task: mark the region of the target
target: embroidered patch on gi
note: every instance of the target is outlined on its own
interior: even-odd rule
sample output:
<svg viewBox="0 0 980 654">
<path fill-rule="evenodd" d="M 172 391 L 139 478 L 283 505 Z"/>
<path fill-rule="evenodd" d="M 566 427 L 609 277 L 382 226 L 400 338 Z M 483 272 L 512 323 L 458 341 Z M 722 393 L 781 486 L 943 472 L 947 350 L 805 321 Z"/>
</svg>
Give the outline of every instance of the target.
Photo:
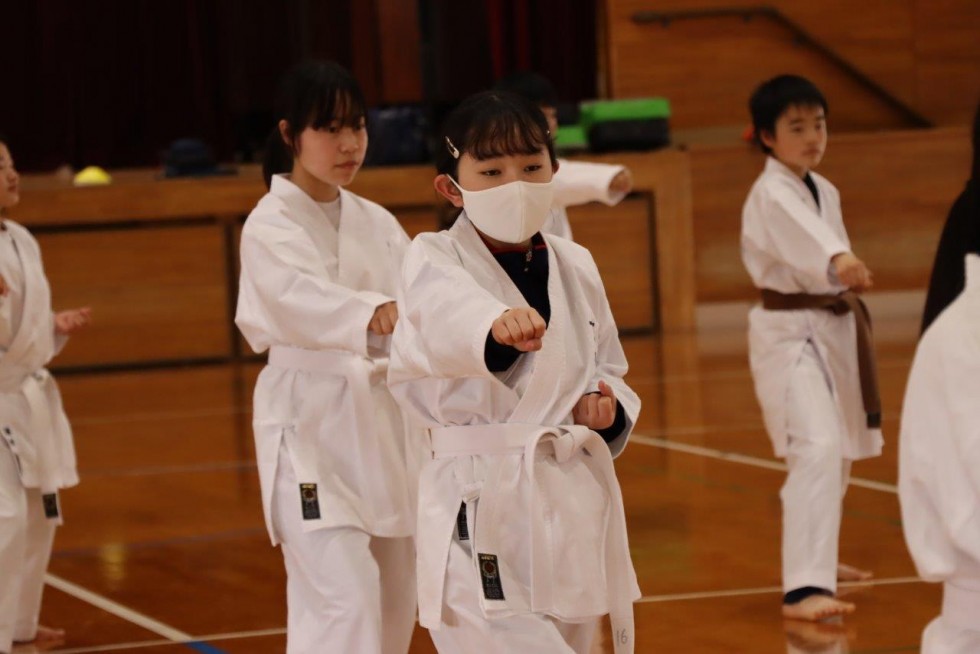
<svg viewBox="0 0 980 654">
<path fill-rule="evenodd" d="M 59 517 L 60 513 L 57 493 L 42 494 L 42 500 L 46 519 L 55 519 Z"/>
<path fill-rule="evenodd" d="M 457 518 L 457 525 L 458 537 L 460 541 L 465 541 L 469 540 L 467 517 L 467 511 L 466 504 L 462 502 Z"/>
<path fill-rule="evenodd" d="M 478 557 L 482 584 L 485 598 L 489 600 L 503 600 L 505 599 L 501 583 L 497 555 L 479 553 Z"/>
<path fill-rule="evenodd" d="M 318 499 L 317 484 L 313 483 L 299 483 L 303 520 L 315 520 L 321 518 L 320 509 Z"/>
</svg>

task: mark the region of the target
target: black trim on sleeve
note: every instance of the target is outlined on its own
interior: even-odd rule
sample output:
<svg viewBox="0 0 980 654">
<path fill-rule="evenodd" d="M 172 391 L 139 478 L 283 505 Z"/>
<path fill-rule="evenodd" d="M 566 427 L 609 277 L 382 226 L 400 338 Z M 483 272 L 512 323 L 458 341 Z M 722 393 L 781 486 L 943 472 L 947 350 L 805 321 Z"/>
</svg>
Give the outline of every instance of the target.
<svg viewBox="0 0 980 654">
<path fill-rule="evenodd" d="M 511 346 L 499 344 L 493 337 L 491 333 L 488 332 L 485 345 L 484 354 L 484 358 L 485 364 L 490 372 L 502 372 L 508 370 L 518 359 L 522 352 Z"/>
</svg>

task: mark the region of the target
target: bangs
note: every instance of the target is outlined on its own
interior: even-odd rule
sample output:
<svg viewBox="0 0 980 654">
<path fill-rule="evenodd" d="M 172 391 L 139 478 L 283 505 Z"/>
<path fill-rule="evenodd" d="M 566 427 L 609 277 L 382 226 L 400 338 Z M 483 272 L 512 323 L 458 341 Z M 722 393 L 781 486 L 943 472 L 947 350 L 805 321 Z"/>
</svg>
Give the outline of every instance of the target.
<svg viewBox="0 0 980 654">
<path fill-rule="evenodd" d="M 466 135 L 464 150 L 477 160 L 481 160 L 510 155 L 533 155 L 548 147 L 550 142 L 550 136 L 542 121 L 536 121 L 525 112 L 515 111 L 507 111 L 503 113 L 488 114 L 477 118 Z"/>
<path fill-rule="evenodd" d="M 358 127 L 362 125 L 366 117 L 366 107 L 358 88 L 329 88 L 311 99 L 307 125 L 317 130 L 328 126 L 335 121 L 339 122 L 341 127 Z"/>
</svg>

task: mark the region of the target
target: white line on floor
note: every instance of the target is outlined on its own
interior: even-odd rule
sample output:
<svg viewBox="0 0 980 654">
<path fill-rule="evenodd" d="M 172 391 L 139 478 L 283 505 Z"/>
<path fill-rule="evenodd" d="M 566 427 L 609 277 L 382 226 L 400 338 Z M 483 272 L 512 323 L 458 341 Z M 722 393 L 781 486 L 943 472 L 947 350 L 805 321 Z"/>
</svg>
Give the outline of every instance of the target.
<svg viewBox="0 0 980 654">
<path fill-rule="evenodd" d="M 639 434 L 634 434 L 629 438 L 636 443 L 689 454 L 778 471 L 787 471 L 786 465 L 775 460 L 767 459 L 695 445 Z M 850 479 L 850 485 L 892 494 L 897 494 L 898 490 L 896 485 L 855 477 Z"/>
<path fill-rule="evenodd" d="M 195 640 L 191 635 L 156 620 L 82 587 L 49 573 L 44 576 L 47 584 L 78 599 L 165 638 L 171 641 L 184 641 Z"/>
</svg>

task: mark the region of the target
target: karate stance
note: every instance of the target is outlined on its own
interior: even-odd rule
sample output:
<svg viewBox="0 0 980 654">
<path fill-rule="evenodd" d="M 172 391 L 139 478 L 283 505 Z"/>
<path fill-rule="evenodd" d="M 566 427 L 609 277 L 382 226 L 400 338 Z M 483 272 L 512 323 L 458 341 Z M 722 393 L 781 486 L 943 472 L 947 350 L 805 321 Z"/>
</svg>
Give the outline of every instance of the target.
<svg viewBox="0 0 980 654">
<path fill-rule="evenodd" d="M 395 295 L 400 264 L 410 239 L 387 210 L 341 188 L 354 180 L 367 146 L 364 99 L 354 78 L 334 63 L 312 62 L 298 65 L 283 81 L 265 172 L 272 185 L 245 222 L 241 242 L 241 280 L 236 322 L 255 352 L 269 352 L 268 364 L 258 378 L 254 399 L 254 430 L 265 517 L 273 544 L 281 544 L 287 572 L 287 650 L 290 654 L 332 652 L 403 654 L 408 649 L 415 618 L 414 549 L 412 541 L 418 446 L 385 385 L 390 335 L 398 319 Z"/>
<path fill-rule="evenodd" d="M 0 137 L 0 436 L 4 442 L 0 447 L 0 653 L 10 653 L 13 642 L 49 642 L 64 640 L 64 631 L 39 625 L 45 571 L 50 559 L 56 528 L 62 521 L 59 491 L 78 483 L 72 434 L 57 385 L 44 366 L 65 346 L 68 336 L 90 323 L 90 308 L 52 312 L 51 295 L 37 242 L 24 227 L 4 217 L 5 211 L 19 203 L 19 177 L 5 140 Z"/>
<path fill-rule="evenodd" d="M 870 573 L 837 564 L 842 502 L 853 461 L 881 454 L 880 410 L 868 314 L 857 294 L 872 287 L 872 276 L 866 265 L 852 253 L 842 217 L 838 190 L 827 180 L 811 170 L 820 163 L 827 144 L 826 101 L 818 89 L 804 78 L 784 75 L 760 85 L 749 103 L 757 140 L 768 157 L 763 171 L 751 189 L 742 211 L 742 260 L 763 298 L 751 311 L 749 318 L 750 367 L 775 455 L 786 459 L 789 470 L 781 492 L 783 508 L 782 562 L 784 594 L 783 613 L 788 618 L 817 620 L 854 611 L 854 605 L 836 598 L 837 580 L 869 579 Z"/>
<path fill-rule="evenodd" d="M 389 378 L 392 392 L 404 409 L 431 430 L 431 455 L 421 475 L 419 491 L 418 558 L 420 618 L 441 653 L 588 652 L 599 617 L 610 613 L 617 653 L 633 652 L 632 602 L 640 596 L 628 549 L 621 494 L 611 460 L 623 450 L 639 410 L 639 399 L 623 380 L 627 365 L 599 274 L 588 251 L 568 240 L 539 233 L 552 208 L 552 177 L 557 165 L 545 118 L 536 106 L 515 95 L 487 91 L 465 100 L 447 120 L 437 157 L 436 190 L 463 212 L 451 230 L 417 237 L 406 254 L 401 291 L 402 317 L 395 329 Z"/>
</svg>

